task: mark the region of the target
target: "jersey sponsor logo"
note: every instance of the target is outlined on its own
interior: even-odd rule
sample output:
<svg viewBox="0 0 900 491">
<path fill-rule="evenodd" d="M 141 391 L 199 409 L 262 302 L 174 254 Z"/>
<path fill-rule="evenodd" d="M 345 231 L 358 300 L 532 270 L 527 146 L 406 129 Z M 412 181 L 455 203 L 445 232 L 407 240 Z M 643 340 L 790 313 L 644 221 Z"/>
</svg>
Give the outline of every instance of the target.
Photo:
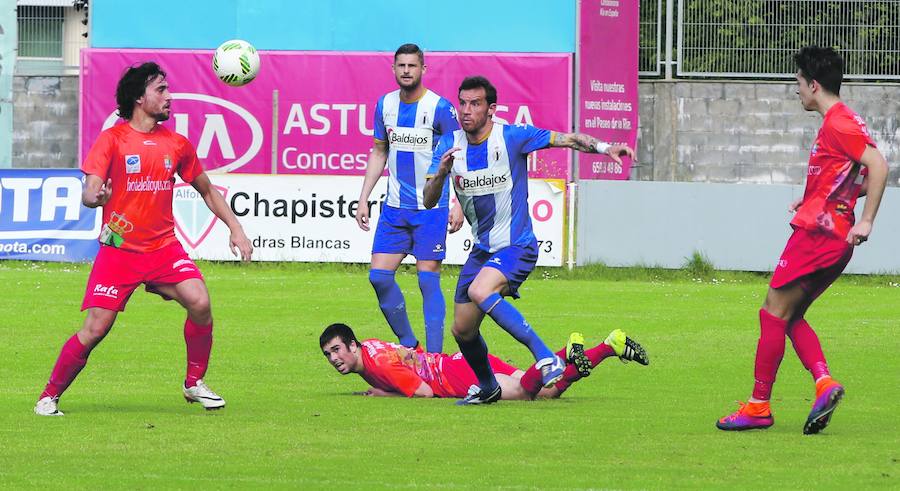
<svg viewBox="0 0 900 491">
<path fill-rule="evenodd" d="M 387 141 L 390 147 L 399 151 L 407 151 L 412 152 L 421 151 L 430 152 L 432 149 L 432 131 L 429 129 L 417 128 L 389 127 L 387 130 Z"/>
<path fill-rule="evenodd" d="M 109 298 L 118 299 L 118 289 L 114 286 L 111 285 L 107 286 L 98 283 L 95 287 L 93 291 L 93 296 L 101 296 Z"/>
<path fill-rule="evenodd" d="M 149 176 L 144 176 L 146 177 L 135 179 L 128 179 L 126 185 L 126 192 L 150 192 L 155 193 L 159 191 L 171 191 L 173 188 L 173 184 L 172 180 L 154 180 Z"/>
<path fill-rule="evenodd" d="M 480 196 L 499 193 L 507 191 L 512 188 L 512 183 L 511 174 L 508 168 L 503 174 L 498 174 L 493 170 L 489 168 L 455 175 L 453 180 L 456 191 L 461 194 L 468 196 Z"/>
<path fill-rule="evenodd" d="M 206 94 L 194 93 L 171 93 L 173 100 L 186 102 L 177 106 L 188 108 L 182 112 L 173 111 L 174 131 L 189 139 L 195 145 L 198 157 L 203 160 L 206 170 L 216 170 L 220 172 L 232 172 L 251 162 L 258 155 L 263 143 L 263 129 L 256 117 L 242 106 L 228 100 Z M 120 120 L 116 110 L 108 115 L 103 124 L 102 131 L 112 127 Z M 200 121 L 201 128 L 199 132 L 188 132 L 191 121 Z"/>
<path fill-rule="evenodd" d="M 778 267 L 785 268 L 783 267 L 787 267 L 788 263 L 788 260 L 784 259 L 780 259 L 778 262 Z"/>
<path fill-rule="evenodd" d="M 148 146 L 156 146 L 157 144 L 155 141 L 151 140 L 144 140 L 143 143 L 143 145 Z"/>
<path fill-rule="evenodd" d="M 209 210 L 200 194 L 189 183 L 180 183 L 175 186 L 173 196 L 173 213 L 176 231 L 191 248 L 197 248 L 211 232 L 217 220 L 216 216 Z M 225 198 L 228 194 L 228 189 L 218 185 L 213 185 Z"/>
<path fill-rule="evenodd" d="M 140 173 L 141 167 L 140 155 L 125 155 L 126 174 L 133 174 Z"/>
<path fill-rule="evenodd" d="M 812 176 L 816 176 L 820 175 L 822 171 L 822 167 L 820 166 L 816 166 L 810 165 L 808 168 L 808 175 Z"/>
</svg>

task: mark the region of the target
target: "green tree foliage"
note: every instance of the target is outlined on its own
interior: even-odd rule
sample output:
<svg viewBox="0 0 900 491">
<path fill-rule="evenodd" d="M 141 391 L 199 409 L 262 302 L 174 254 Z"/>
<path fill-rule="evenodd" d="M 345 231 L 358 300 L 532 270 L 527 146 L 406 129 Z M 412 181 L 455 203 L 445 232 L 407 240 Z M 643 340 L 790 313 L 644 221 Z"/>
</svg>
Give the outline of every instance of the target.
<svg viewBox="0 0 900 491">
<path fill-rule="evenodd" d="M 844 55 L 847 66 L 846 73 L 874 78 L 900 74 L 900 0 L 864 1 L 699 0 L 685 0 L 682 23 L 683 37 L 679 72 L 737 73 L 752 74 L 792 74 L 794 69 L 790 55 L 805 45 L 832 46 Z"/>
</svg>

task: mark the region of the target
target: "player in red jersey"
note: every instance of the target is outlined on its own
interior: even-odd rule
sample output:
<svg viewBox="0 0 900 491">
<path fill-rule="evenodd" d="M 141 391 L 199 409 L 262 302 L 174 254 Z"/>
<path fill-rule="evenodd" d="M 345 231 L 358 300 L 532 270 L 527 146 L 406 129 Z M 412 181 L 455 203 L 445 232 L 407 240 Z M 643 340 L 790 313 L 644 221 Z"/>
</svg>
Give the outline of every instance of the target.
<svg viewBox="0 0 900 491">
<path fill-rule="evenodd" d="M 211 211 L 229 227 L 231 249 L 245 261 L 251 260 L 252 247 L 235 216 L 221 195 L 211 184 L 200 163 L 193 147 L 187 139 L 158 124 L 170 117 L 171 96 L 165 74 L 157 64 L 149 62 L 127 69 L 118 83 L 116 94 L 119 115 L 127 122 L 101 132 L 82 165 L 85 178 L 82 198 L 84 205 L 93 208 L 103 206 L 103 227 L 99 238 L 101 245 L 90 274 L 82 306 L 88 312 L 83 327 L 64 344 L 47 384 L 35 407 L 35 414 L 50 416 L 63 415 L 58 409 L 58 399 L 85 365 L 89 354 L 109 331 L 135 289 L 143 282 L 147 291 L 158 294 L 167 300 L 174 299 L 187 310 L 184 333 L 187 350 L 187 373 L 183 387 L 184 398 L 189 402 L 199 402 L 207 409 L 219 409 L 226 403 L 203 383 L 212 345 L 212 320 L 209 295 L 202 275 L 176 238 L 172 211 L 173 189 L 176 173 L 198 191 Z"/>
<path fill-rule="evenodd" d="M 764 305 L 759 312 L 761 331 L 755 360 L 755 383 L 751 399 L 734 413 L 720 419 L 716 426 L 723 430 L 742 430 L 771 427 L 774 422 L 769 401 L 776 374 L 785 351 L 785 336 L 789 337 L 802 363 L 815 379 L 816 400 L 804 426 L 804 434 L 815 434 L 825 428 L 844 392 L 844 387 L 831 377 L 817 336 L 804 317 L 808 308 L 840 275 L 850 260 L 854 249 L 868 240 L 886 184 L 888 165 L 869 136 L 864 121 L 844 104 L 839 97 L 844 61 L 832 48 L 806 47 L 793 56 L 797 67 L 798 94 L 804 110 L 820 112 L 824 120 L 812 148 L 804 197 L 790 205 L 790 211 L 797 212 L 790 224 L 794 230 L 775 269 Z M 855 222 L 854 209 L 857 197 L 867 195 L 861 219 Z M 860 192 L 864 184 L 867 194 Z"/>
<path fill-rule="evenodd" d="M 344 324 L 336 323 L 327 327 L 320 337 L 320 347 L 329 362 L 341 374 L 357 373 L 372 387 L 361 395 L 381 396 L 464 398 L 471 390 L 479 390 L 477 378 L 460 352 L 452 354 L 432 353 L 376 339 L 359 342 L 351 328 Z M 604 342 L 585 351 L 583 337 L 573 332 L 566 347 L 557 354 L 568 361 L 562 379 L 550 388 L 544 388 L 540 369 L 533 365 L 525 372 L 492 355 L 488 355 L 490 364 L 502 388 L 502 399 L 525 400 L 560 397 L 571 384 L 589 374 L 591 369 L 610 356 L 616 356 L 625 361 L 633 360 L 643 365 L 650 364 L 645 349 L 618 329 L 612 332 Z"/>
</svg>

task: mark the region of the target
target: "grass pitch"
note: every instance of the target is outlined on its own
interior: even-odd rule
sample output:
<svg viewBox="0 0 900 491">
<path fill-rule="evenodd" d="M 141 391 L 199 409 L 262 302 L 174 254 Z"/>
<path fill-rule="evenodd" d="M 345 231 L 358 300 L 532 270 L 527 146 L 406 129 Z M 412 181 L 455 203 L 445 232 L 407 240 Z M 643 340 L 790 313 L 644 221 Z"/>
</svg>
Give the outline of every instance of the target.
<svg viewBox="0 0 900 491">
<path fill-rule="evenodd" d="M 700 280 L 685 272 L 588 268 L 575 273 L 538 269 L 522 289 L 523 298 L 515 303 L 552 348 L 562 345 L 571 330 L 583 331 L 591 344 L 601 341 L 612 328 L 621 327 L 646 347 L 652 360 L 648 368 L 609 359 L 557 401 L 505 402 L 486 407 L 459 408 L 452 401 L 351 396 L 366 385 L 355 375 L 341 377 L 325 362 L 316 342 L 325 324 L 346 321 L 363 337 L 391 339 L 362 266 L 277 264 L 201 264 L 210 288 L 216 322 L 214 350 L 207 382 L 229 402 L 223 411 L 208 413 L 183 401 L 179 388 L 184 372 L 183 310 L 139 289 L 107 339 L 92 353 L 86 368 L 60 402 L 63 418 L 39 418 L 31 412 L 61 346 L 83 321 L 79 309 L 89 266 L 2 262 L 0 316 L 0 488 L 205 488 L 385 489 L 389 488 L 552 489 L 674 489 L 687 488 L 864 489 L 900 487 L 900 425 L 896 416 L 900 388 L 897 278 L 842 278 L 806 316 L 818 332 L 835 377 L 845 385 L 847 394 L 828 428 L 818 436 L 803 436 L 802 426 L 813 399 L 813 383 L 788 345 L 773 398 L 776 426 L 766 431 L 726 433 L 715 430 L 714 420 L 737 408 L 734 401 L 750 395 L 758 310 L 766 289 L 766 277 L 722 272 Z M 527 351 L 488 319 L 482 327 L 492 352 L 524 368 L 531 360 Z M 421 334 L 421 300 L 413 271 L 398 274 L 417 333 Z M 442 282 L 449 307 L 458 269 L 448 268 Z M 444 350 L 456 351 L 448 332 Z"/>
</svg>

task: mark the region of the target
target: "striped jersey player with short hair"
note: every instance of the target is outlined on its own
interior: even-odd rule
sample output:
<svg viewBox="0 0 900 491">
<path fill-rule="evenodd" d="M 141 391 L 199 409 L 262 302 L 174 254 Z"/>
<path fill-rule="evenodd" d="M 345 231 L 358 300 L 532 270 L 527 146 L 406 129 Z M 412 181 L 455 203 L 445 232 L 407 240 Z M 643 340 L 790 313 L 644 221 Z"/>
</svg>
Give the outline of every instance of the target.
<svg viewBox="0 0 900 491">
<path fill-rule="evenodd" d="M 445 255 L 447 231 L 456 232 L 462 225 L 462 213 L 456 208 L 450 213 L 447 186 L 443 189 L 435 209 L 426 209 L 423 202 L 423 190 L 434 147 L 439 137 L 458 128 L 455 109 L 448 100 L 422 86 L 422 76 L 425 71 L 424 54 L 416 44 L 404 44 L 396 50 L 392 67 L 399 89 L 382 96 L 377 103 L 374 116 L 374 146 L 369 158 L 356 214 L 357 224 L 364 230 L 369 231 L 369 196 L 387 164 L 388 170 L 387 197 L 381 209 L 372 249 L 372 258 L 369 278 L 378 298 L 380 308 L 400 343 L 409 347 L 417 347 L 418 341 L 412 330 L 406 310 L 404 297 L 395 279 L 395 273 L 402 260 L 409 254 L 415 255 L 420 289 L 422 293 L 427 350 L 433 352 L 442 351 L 445 310 L 444 298 L 440 288 L 440 267 Z"/>
<path fill-rule="evenodd" d="M 776 375 L 785 352 L 785 337 L 789 337 L 798 356 L 815 381 L 815 400 L 803 429 L 804 434 L 816 434 L 828 426 L 834 410 L 844 393 L 844 387 L 831 377 L 818 337 L 804 316 L 808 308 L 840 275 L 851 259 L 854 249 L 868 239 L 886 185 L 888 165 L 869 135 L 863 120 L 844 104 L 839 96 L 844 64 L 842 57 L 832 49 L 812 46 L 801 49 L 793 58 L 797 67 L 797 93 L 804 110 L 820 112 L 824 119 L 811 151 L 804 195 L 789 207 L 796 214 L 790 225 L 794 230 L 776 266 L 763 307 L 759 311 L 760 331 L 755 362 L 755 383 L 748 403 L 742 403 L 737 411 L 718 420 L 717 428 L 728 431 L 769 428 L 774 422 L 769 402 Z M 854 212 L 857 197 L 867 195 L 861 219 L 856 223 Z"/>
<path fill-rule="evenodd" d="M 550 350 L 520 313 L 503 296 L 519 297 L 518 289 L 534 268 L 538 257 L 537 242 L 533 232 L 528 204 L 527 156 L 530 152 L 551 146 L 572 148 L 583 152 L 606 153 L 618 162 L 621 154 L 633 157 L 633 150 L 623 145 L 609 145 L 587 135 L 575 133 L 565 134 L 525 125 L 510 126 L 492 121 L 491 117 L 496 109 L 497 91 L 485 77 L 475 76 L 464 79 L 459 89 L 459 112 L 462 129 L 443 136 L 435 150 L 425 190 L 425 206 L 431 208 L 439 202 L 448 177 L 453 186 L 475 238 L 474 247 L 461 271 L 456 291 L 453 331 L 461 352 L 477 376 L 480 388 L 460 402 L 464 404 L 490 403 L 500 399 L 502 392 L 489 363 L 487 347 L 478 329 L 485 313 L 531 351 L 542 374 L 542 382 L 545 387 L 551 386 L 564 374 L 565 362 Z"/>
</svg>

